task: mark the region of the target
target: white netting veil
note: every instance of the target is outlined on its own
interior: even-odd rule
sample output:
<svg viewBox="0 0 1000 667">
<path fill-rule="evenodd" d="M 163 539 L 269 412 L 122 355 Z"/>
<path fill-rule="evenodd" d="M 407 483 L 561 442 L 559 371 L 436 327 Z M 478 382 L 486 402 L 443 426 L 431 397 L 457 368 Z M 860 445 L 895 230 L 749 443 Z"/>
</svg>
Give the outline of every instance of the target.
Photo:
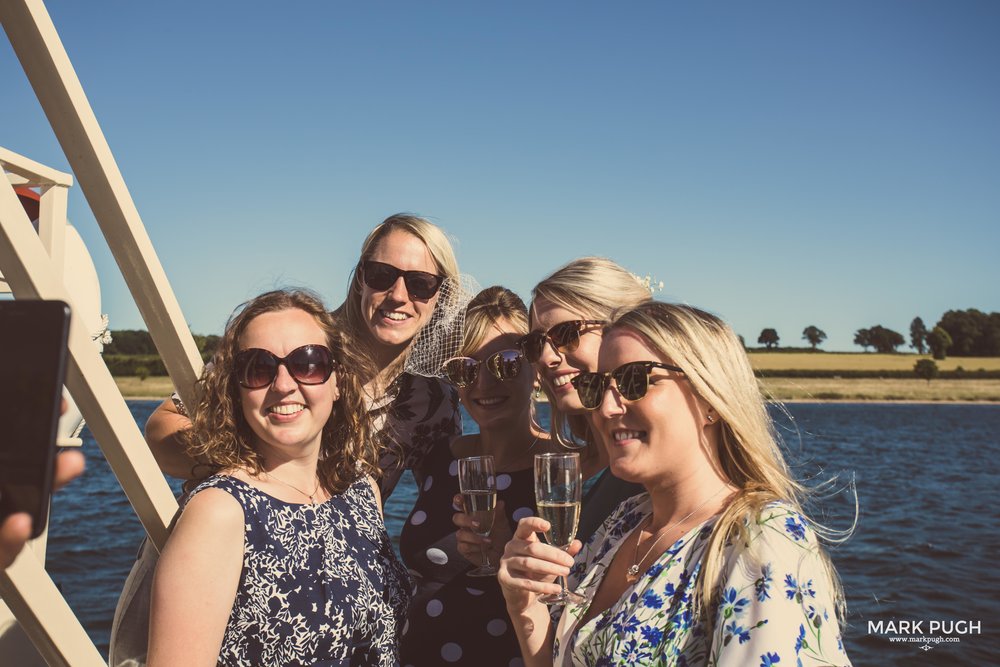
<svg viewBox="0 0 1000 667">
<path fill-rule="evenodd" d="M 469 275 L 462 274 L 457 278 L 446 278 L 439 289 L 437 303 L 430 320 L 417 334 L 408 352 L 403 371 L 413 374 L 439 378 L 445 361 L 457 354 L 463 339 L 466 308 L 470 300 L 479 293 L 480 287 L 477 281 Z"/>
</svg>

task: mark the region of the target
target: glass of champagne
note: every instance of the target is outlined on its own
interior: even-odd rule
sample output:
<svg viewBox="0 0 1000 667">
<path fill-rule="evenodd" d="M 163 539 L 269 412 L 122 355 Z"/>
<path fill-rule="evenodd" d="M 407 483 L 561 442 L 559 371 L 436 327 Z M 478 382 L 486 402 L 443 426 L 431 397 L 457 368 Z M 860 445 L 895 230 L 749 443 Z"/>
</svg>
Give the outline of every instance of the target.
<svg viewBox="0 0 1000 667">
<path fill-rule="evenodd" d="M 552 545 L 565 550 L 570 546 L 576 534 L 580 514 L 582 486 L 579 453 L 556 454 L 548 453 L 536 455 L 534 459 L 534 475 L 536 502 L 539 516 L 550 524 L 550 530 L 544 534 L 547 542 Z M 577 603 L 584 601 L 581 596 L 567 590 L 565 578 L 560 576 L 561 592 L 558 594 L 543 595 L 538 599 L 547 605 L 563 605 L 568 602 Z"/>
<path fill-rule="evenodd" d="M 481 537 L 487 537 L 493 528 L 496 499 L 496 480 L 493 457 L 488 455 L 462 458 L 458 460 L 459 483 L 465 511 L 479 526 L 473 531 Z M 497 569 L 489 561 L 489 556 L 485 544 L 481 544 L 483 565 L 467 572 L 467 576 L 481 577 L 497 575 Z"/>
</svg>

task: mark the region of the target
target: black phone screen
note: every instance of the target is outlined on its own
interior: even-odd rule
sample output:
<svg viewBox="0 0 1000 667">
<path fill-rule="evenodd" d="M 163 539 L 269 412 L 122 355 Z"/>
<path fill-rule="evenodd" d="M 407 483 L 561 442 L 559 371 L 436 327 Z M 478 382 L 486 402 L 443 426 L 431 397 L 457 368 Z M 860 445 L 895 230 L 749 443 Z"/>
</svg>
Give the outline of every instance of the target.
<svg viewBox="0 0 1000 667">
<path fill-rule="evenodd" d="M 70 315 L 68 306 L 60 301 L 26 300 L 2 300 L 0 304 L 0 519 L 16 512 L 27 512 L 32 516 L 33 538 L 43 531 L 47 519 L 66 360 L 66 348 Z"/>
</svg>

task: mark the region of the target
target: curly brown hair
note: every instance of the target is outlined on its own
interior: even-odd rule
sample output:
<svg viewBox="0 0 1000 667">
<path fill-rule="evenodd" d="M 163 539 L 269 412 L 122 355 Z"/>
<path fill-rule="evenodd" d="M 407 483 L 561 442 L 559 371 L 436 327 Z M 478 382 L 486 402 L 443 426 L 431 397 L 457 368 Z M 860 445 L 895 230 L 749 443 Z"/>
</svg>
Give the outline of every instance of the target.
<svg viewBox="0 0 1000 667">
<path fill-rule="evenodd" d="M 255 476 L 264 473 L 262 456 L 252 447 L 253 433 L 243 413 L 239 386 L 234 373 L 235 359 L 239 351 L 239 341 L 251 321 L 265 313 L 296 309 L 304 311 L 313 317 L 324 332 L 337 365 L 337 379 L 340 395 L 322 432 L 318 469 L 319 480 L 329 494 L 342 492 L 361 474 L 380 475 L 373 429 L 365 402 L 361 378 L 369 376 L 370 369 L 363 367 L 368 363 L 363 357 L 347 356 L 345 352 L 356 347 L 348 334 L 336 326 L 336 322 L 316 293 L 303 289 L 279 289 L 262 294 L 238 307 L 228 322 L 213 359 L 195 385 L 195 402 L 191 428 L 181 433 L 188 455 L 201 462 L 196 479 L 222 470 L 243 467 Z"/>
</svg>

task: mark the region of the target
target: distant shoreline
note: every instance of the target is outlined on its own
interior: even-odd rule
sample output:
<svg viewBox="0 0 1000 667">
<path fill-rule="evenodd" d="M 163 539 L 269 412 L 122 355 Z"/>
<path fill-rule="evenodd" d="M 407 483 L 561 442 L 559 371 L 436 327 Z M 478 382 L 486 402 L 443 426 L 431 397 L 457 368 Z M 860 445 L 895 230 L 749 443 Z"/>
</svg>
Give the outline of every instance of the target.
<svg viewBox="0 0 1000 667">
<path fill-rule="evenodd" d="M 915 378 L 911 379 L 792 378 L 771 377 L 761 380 L 763 389 L 770 401 L 786 403 L 835 403 L 1000 404 L 1000 380 L 934 380 L 929 383 Z M 135 377 L 116 377 L 115 380 L 125 399 L 163 401 L 174 391 L 168 377 L 154 376 L 141 381 Z"/>
</svg>

